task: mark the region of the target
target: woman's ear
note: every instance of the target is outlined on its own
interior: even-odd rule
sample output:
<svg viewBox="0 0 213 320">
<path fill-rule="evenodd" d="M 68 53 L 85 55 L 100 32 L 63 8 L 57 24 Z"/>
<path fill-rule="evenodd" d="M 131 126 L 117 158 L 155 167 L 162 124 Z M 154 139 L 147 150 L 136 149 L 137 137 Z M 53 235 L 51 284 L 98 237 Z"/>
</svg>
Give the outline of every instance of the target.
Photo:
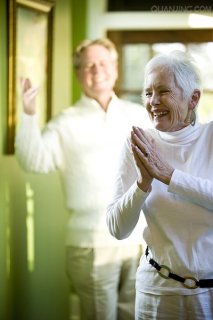
<svg viewBox="0 0 213 320">
<path fill-rule="evenodd" d="M 200 99 L 201 93 L 199 89 L 195 89 L 192 94 L 191 97 L 189 104 L 189 108 L 190 110 L 194 110 L 194 109 L 197 105 Z"/>
</svg>

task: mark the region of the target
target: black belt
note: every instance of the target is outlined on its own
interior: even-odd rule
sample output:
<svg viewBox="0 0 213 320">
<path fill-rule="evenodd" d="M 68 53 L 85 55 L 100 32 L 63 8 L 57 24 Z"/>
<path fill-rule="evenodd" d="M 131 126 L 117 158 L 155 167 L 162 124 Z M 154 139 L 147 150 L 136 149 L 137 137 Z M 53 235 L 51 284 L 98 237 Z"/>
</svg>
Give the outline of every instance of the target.
<svg viewBox="0 0 213 320">
<path fill-rule="evenodd" d="M 149 258 L 149 254 L 148 245 L 145 252 L 145 253 L 148 263 L 152 265 L 158 272 L 160 276 L 166 279 L 168 279 L 170 278 L 177 281 L 181 282 L 185 288 L 191 289 L 195 289 L 199 287 L 202 288 L 209 288 L 213 287 L 213 279 L 204 279 L 198 280 L 194 277 L 190 276 L 182 277 L 174 273 L 172 273 L 169 267 L 165 265 L 159 265 L 153 258 Z"/>
</svg>

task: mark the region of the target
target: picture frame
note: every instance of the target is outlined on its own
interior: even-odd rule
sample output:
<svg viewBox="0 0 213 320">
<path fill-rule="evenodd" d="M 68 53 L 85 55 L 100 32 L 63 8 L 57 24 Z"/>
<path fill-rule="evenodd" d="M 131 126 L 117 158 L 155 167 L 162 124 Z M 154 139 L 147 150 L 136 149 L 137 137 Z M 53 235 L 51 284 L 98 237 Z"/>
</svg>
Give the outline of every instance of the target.
<svg viewBox="0 0 213 320">
<path fill-rule="evenodd" d="M 8 99 L 7 122 L 7 131 L 6 154 L 14 154 L 15 146 L 15 136 L 21 114 L 23 110 L 21 91 L 21 78 L 29 78 L 34 86 L 39 86 L 39 93 L 36 99 L 37 112 L 39 116 L 40 125 L 43 126 L 51 117 L 52 64 L 53 32 L 54 4 L 54 0 L 9 0 L 8 3 L 8 79 Z"/>
</svg>

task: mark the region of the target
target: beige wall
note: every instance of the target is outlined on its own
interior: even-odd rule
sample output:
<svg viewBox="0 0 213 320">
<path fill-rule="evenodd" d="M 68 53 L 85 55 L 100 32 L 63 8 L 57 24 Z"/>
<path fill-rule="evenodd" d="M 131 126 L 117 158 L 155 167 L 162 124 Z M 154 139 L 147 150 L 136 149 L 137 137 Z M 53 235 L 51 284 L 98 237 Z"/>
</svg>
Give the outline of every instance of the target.
<svg viewBox="0 0 213 320">
<path fill-rule="evenodd" d="M 107 0 L 87 0 L 87 25 L 86 32 L 88 37 L 92 38 L 101 37 L 106 35 L 107 30 L 154 30 L 158 29 L 165 30 L 172 29 L 209 28 L 213 28 L 213 13 L 210 5 L 206 8 L 210 8 L 206 13 L 203 9 L 202 2 L 199 11 L 199 7 L 195 12 L 190 12 L 184 11 L 184 6 L 179 5 L 179 11 L 167 10 L 162 1 L 160 5 L 156 5 L 155 10 L 148 12 L 107 12 Z M 158 12 L 156 9 L 159 7 Z"/>
</svg>

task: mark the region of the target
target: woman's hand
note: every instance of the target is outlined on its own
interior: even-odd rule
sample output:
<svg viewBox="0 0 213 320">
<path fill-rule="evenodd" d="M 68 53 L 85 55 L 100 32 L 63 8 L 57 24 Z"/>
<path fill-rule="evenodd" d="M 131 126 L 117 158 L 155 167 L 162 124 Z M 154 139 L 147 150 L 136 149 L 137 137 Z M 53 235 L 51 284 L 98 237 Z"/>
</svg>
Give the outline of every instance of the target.
<svg viewBox="0 0 213 320">
<path fill-rule="evenodd" d="M 145 188 L 149 185 L 150 188 L 153 178 L 154 178 L 168 185 L 170 182 L 172 174 L 174 170 L 165 160 L 157 149 L 153 139 L 148 136 L 142 129 L 137 127 L 133 127 L 131 134 L 131 138 L 133 154 L 135 158 L 138 167 L 141 174 L 141 178 L 138 182 L 139 187 Z"/>
<path fill-rule="evenodd" d="M 38 95 L 39 88 L 37 87 L 33 87 L 31 83 L 30 79 L 26 78 L 24 80 L 22 77 L 20 81 L 21 83 L 22 98 L 23 104 L 23 108 L 25 113 L 29 115 L 32 115 L 36 113 L 36 102 L 35 104 L 37 93 Z"/>
</svg>

